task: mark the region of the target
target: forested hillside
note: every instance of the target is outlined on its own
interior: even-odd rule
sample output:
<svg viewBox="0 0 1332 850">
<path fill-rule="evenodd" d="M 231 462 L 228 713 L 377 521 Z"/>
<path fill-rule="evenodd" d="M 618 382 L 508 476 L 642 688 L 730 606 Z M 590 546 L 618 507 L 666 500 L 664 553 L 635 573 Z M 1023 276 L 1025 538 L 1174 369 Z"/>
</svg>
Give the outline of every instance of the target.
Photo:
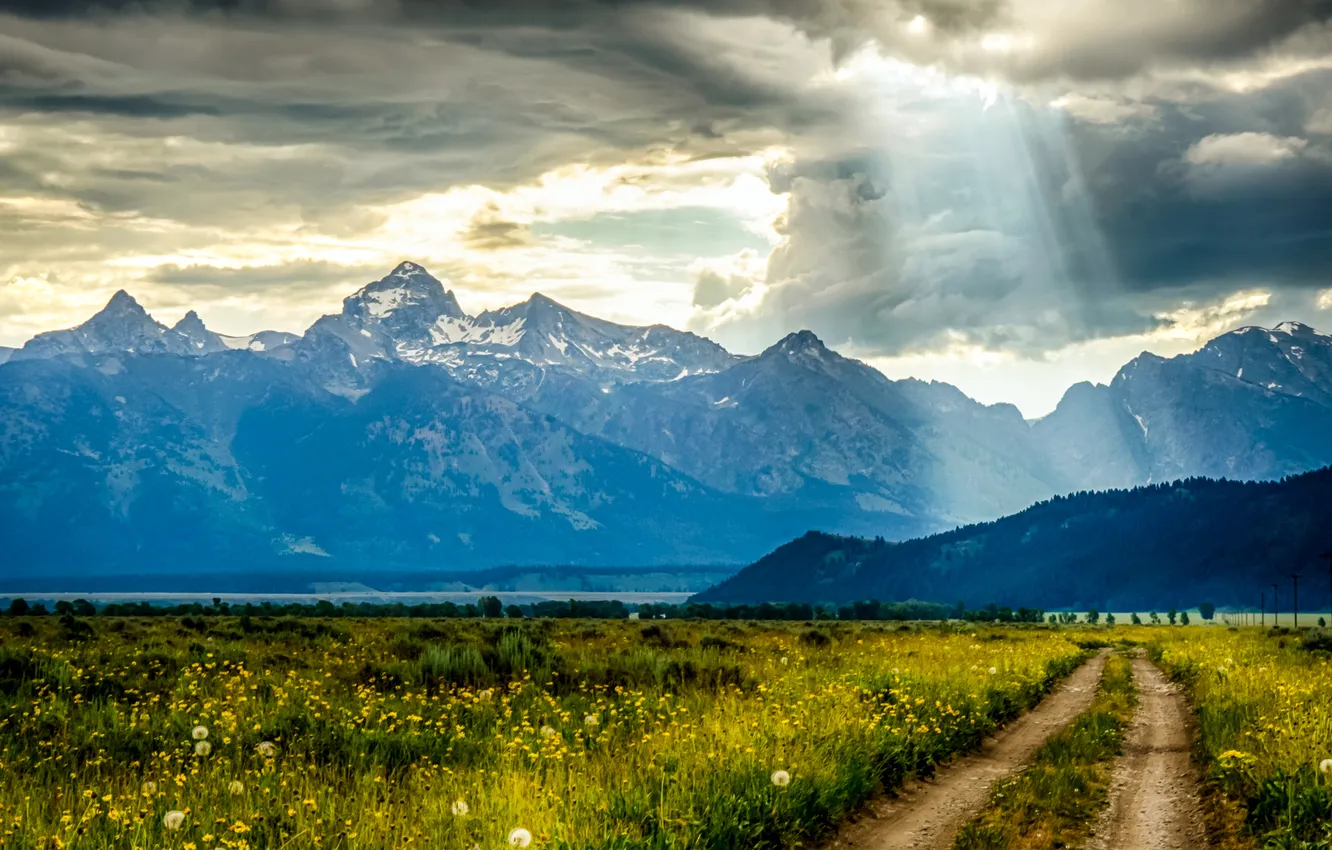
<svg viewBox="0 0 1332 850">
<path fill-rule="evenodd" d="M 1318 555 L 1332 549 L 1332 467 L 1274 482 L 1240 482 L 1194 478 L 1173 483 L 1097 493 L 1086 492 L 1050 499 L 1012 516 L 898 544 L 812 532 L 781 547 L 728 580 L 693 598 L 701 602 L 900 600 L 964 601 L 973 608 L 986 604 L 1137 610 L 1193 605 L 1207 599 L 1222 604 L 1258 605 L 1260 592 L 1277 580 L 1286 588 L 1282 610 L 1290 610 L 1289 573 L 1305 572 L 1300 601 L 1305 610 L 1327 610 L 1330 603 L 1326 562 Z"/>
</svg>

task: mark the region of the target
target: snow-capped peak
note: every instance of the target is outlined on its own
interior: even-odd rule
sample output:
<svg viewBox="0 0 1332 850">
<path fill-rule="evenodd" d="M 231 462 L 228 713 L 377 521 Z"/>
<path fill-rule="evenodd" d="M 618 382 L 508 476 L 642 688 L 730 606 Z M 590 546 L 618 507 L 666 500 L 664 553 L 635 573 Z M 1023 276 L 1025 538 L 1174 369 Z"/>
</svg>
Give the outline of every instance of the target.
<svg viewBox="0 0 1332 850">
<path fill-rule="evenodd" d="M 1281 333 L 1293 336 L 1310 336 L 1317 333 L 1312 327 L 1296 321 L 1287 321 L 1279 324 L 1273 329 L 1273 333 Z"/>
<path fill-rule="evenodd" d="M 423 267 L 409 261 L 402 261 L 390 274 L 390 276 L 411 276 L 420 273 L 429 274 Z"/>
<path fill-rule="evenodd" d="M 118 290 L 103 309 L 82 324 L 73 328 L 39 334 L 32 339 L 15 355 L 15 359 L 29 359 L 53 357 L 67 354 L 164 351 L 170 347 L 164 337 L 168 332 L 166 327 L 155 321 L 133 297 L 123 290 Z"/>
<path fill-rule="evenodd" d="M 807 329 L 791 333 L 766 350 L 763 354 L 778 353 L 790 355 L 809 354 L 819 355 L 827 351 L 826 347 L 816 334 Z"/>
<path fill-rule="evenodd" d="M 114 293 L 103 309 L 94 315 L 94 319 L 100 316 L 108 317 L 126 315 L 140 316 L 144 317 L 148 316 L 147 311 L 126 290 L 122 289 Z"/>
<path fill-rule="evenodd" d="M 384 278 L 370 283 L 344 301 L 343 313 L 363 319 L 385 319 L 395 313 L 409 309 L 428 325 L 442 316 L 461 318 L 465 315 L 452 292 L 446 291 L 443 284 L 422 267 L 412 262 L 403 262 Z"/>
<path fill-rule="evenodd" d="M 224 350 L 228 347 L 219 335 L 208 329 L 195 311 L 191 309 L 171 330 L 180 337 L 187 351 L 191 353 L 202 354 L 211 353 Z"/>
</svg>

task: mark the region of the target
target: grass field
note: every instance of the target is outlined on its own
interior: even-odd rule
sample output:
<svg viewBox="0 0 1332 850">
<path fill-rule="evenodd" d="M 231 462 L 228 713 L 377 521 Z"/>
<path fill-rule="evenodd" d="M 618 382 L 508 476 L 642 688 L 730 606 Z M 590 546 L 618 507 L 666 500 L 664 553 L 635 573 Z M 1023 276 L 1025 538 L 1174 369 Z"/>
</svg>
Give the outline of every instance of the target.
<svg viewBox="0 0 1332 850">
<path fill-rule="evenodd" d="M 1332 845 L 1332 638 L 1319 630 L 1297 634 L 1279 630 L 1239 630 L 1211 629 L 1204 639 L 1188 639 L 1172 631 L 1150 636 L 1152 654 L 1171 675 L 1189 689 L 1198 715 L 1200 753 L 1211 788 L 1224 799 L 1219 830 L 1234 835 L 1233 846 L 1250 846 L 1248 837 L 1264 848 L 1322 850 Z"/>
<path fill-rule="evenodd" d="M 1080 846 L 1088 837 L 1097 813 L 1106 805 L 1114 757 L 1119 754 L 1125 728 L 1131 722 L 1137 700 L 1128 658 L 1116 655 L 1107 662 L 1096 696 L 1089 707 L 1068 727 L 1050 738 L 1036 755 L 1031 765 L 1016 777 L 996 784 L 989 807 L 961 829 L 955 843 L 956 850 L 1045 850 Z"/>
<path fill-rule="evenodd" d="M 964 749 L 1038 699 L 1086 655 L 1067 631 L 945 628 L 895 630 L 887 625 L 695 623 L 333 620 L 91 620 L 82 628 L 8 618 L 0 623 L 0 844 L 6 848 L 498 847 L 510 844 L 569 848 L 780 847 L 819 837 L 873 794 Z"/>
<path fill-rule="evenodd" d="M 1301 636 L 1224 629 L 1008 627 L 831 623 L 173 618 L 68 620 L 0 617 L 0 848 L 359 848 L 528 846 L 566 848 L 773 848 L 815 844 L 870 797 L 932 770 L 1038 700 L 1099 641 L 1145 644 L 1169 673 L 1188 687 L 1198 707 L 1204 774 L 1229 813 L 1233 847 L 1326 848 L 1332 819 L 1332 673 L 1328 652 L 1301 645 Z M 1044 753 L 1029 796 L 1018 783 L 977 825 L 993 836 L 1026 818 L 1014 835 L 1055 830 L 1075 838 L 1102 800 L 1107 761 L 1130 701 L 1115 661 L 1096 710 Z M 1058 800 L 1064 823 L 1050 822 L 1029 800 Z"/>
</svg>

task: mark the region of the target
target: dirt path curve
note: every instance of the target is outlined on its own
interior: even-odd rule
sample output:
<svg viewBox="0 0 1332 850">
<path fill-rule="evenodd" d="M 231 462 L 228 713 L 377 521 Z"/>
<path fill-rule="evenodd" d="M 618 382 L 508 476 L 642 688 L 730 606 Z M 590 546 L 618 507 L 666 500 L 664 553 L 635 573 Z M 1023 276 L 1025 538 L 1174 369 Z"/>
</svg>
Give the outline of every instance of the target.
<svg viewBox="0 0 1332 850">
<path fill-rule="evenodd" d="M 1116 761 L 1108 806 L 1099 821 L 1087 850 L 1181 850 L 1205 847 L 1196 778 L 1190 757 L 1192 715 L 1181 693 L 1155 666 L 1142 657 L 1133 658 L 1133 673 L 1139 693 L 1139 706 L 1124 743 L 1124 754 Z"/>
<path fill-rule="evenodd" d="M 909 784 L 900 796 L 873 802 L 870 815 L 844 827 L 827 846 L 831 848 L 855 847 L 859 850 L 903 850 L 907 848 L 950 849 L 959 828 L 986 805 L 993 782 L 1017 772 L 1048 737 L 1063 728 L 1088 706 L 1099 682 L 1106 655 L 1104 651 L 1074 672 L 1035 708 L 1011 722 L 977 752 L 941 768 L 934 779 Z"/>
</svg>

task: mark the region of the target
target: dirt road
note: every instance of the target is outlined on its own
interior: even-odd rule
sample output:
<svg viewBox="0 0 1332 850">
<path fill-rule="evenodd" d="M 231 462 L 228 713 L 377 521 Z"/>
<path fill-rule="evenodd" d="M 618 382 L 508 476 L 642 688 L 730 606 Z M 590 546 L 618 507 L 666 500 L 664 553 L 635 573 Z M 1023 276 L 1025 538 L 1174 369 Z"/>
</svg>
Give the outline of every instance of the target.
<svg viewBox="0 0 1332 850">
<path fill-rule="evenodd" d="M 1019 771 L 1048 737 L 1063 728 L 1088 706 L 1096 689 L 1105 661 L 1105 652 L 1083 665 L 1031 711 L 1015 720 L 984 744 L 978 752 L 942 768 L 934 779 L 910 784 L 899 797 L 877 801 L 872 807 L 870 815 L 844 827 L 828 847 L 868 850 L 941 850 L 952 847 L 957 830 L 987 804 L 993 782 Z"/>
<path fill-rule="evenodd" d="M 1124 754 L 1116 761 L 1109 806 L 1099 821 L 1087 850 L 1179 850 L 1205 847 L 1196 779 L 1190 758 L 1190 711 L 1181 693 L 1146 658 L 1133 659 L 1133 673 L 1139 693 L 1139 708 L 1124 743 Z"/>
</svg>

